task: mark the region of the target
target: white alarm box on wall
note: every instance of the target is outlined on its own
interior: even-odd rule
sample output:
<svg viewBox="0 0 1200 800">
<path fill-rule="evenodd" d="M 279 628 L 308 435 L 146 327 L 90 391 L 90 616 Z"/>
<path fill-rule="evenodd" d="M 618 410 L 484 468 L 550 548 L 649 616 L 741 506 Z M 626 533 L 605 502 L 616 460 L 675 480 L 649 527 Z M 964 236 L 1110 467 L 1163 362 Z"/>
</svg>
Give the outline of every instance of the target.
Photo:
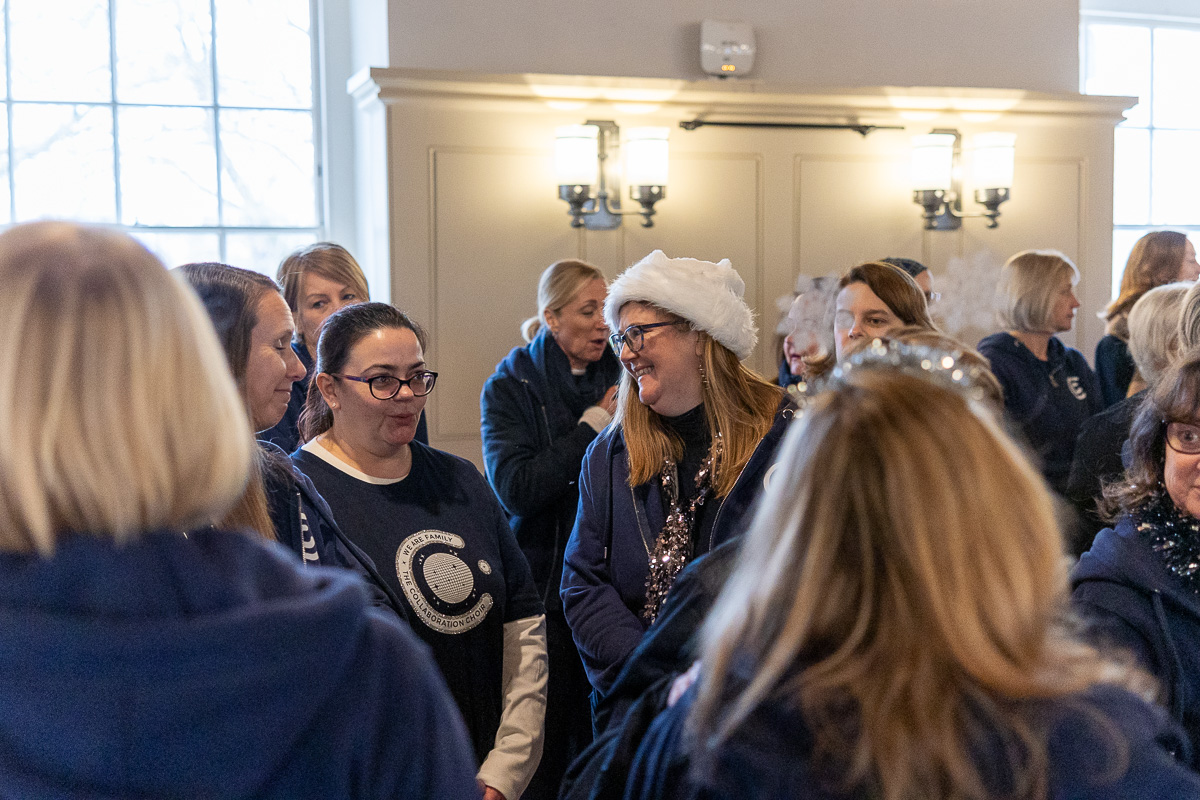
<svg viewBox="0 0 1200 800">
<path fill-rule="evenodd" d="M 752 26 L 748 23 L 711 20 L 703 20 L 701 28 L 701 52 L 702 68 L 704 72 L 721 77 L 736 77 L 747 73 L 752 69 L 756 52 L 755 38 Z"/>
</svg>

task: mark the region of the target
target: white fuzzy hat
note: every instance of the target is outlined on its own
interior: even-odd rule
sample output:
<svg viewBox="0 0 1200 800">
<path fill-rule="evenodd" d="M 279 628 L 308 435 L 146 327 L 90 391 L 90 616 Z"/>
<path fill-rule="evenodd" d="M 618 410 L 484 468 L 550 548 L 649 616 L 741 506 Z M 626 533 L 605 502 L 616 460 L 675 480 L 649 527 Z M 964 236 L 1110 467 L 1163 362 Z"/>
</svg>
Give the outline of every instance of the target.
<svg viewBox="0 0 1200 800">
<path fill-rule="evenodd" d="M 612 331 L 618 330 L 620 308 L 629 302 L 645 302 L 675 314 L 690 322 L 694 328 L 702 330 L 743 360 L 750 355 L 757 341 L 757 331 L 752 312 L 744 300 L 745 284 L 726 258 L 717 263 L 687 258 L 669 258 L 660 250 L 656 250 L 623 272 L 609 287 L 604 309 L 605 319 Z"/>
</svg>

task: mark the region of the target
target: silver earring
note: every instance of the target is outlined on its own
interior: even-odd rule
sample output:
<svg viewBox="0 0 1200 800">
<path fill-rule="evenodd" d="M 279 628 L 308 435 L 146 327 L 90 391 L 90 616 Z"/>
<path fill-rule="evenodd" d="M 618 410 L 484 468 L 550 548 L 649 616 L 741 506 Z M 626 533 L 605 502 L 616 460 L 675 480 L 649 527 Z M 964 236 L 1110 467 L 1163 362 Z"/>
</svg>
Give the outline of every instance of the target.
<svg viewBox="0 0 1200 800">
<path fill-rule="evenodd" d="M 702 381 L 702 385 L 707 389 L 710 385 L 709 380 L 706 372 L 704 368 L 703 362 L 699 362 L 699 368 L 700 376 Z"/>
</svg>

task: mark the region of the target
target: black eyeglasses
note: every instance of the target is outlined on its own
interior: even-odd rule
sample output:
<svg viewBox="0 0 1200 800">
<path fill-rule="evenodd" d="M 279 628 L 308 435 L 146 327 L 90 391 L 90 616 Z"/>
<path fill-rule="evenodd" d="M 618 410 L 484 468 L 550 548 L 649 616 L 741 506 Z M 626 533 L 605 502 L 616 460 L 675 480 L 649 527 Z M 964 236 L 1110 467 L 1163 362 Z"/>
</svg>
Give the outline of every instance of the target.
<svg viewBox="0 0 1200 800">
<path fill-rule="evenodd" d="M 389 375 L 381 375 L 370 378 L 338 374 L 332 374 L 333 377 L 367 384 L 373 397 L 382 400 L 388 400 L 394 398 L 400 391 L 402 387 L 407 386 L 415 397 L 422 397 L 428 395 L 434 388 L 438 373 L 430 371 L 422 371 L 405 380 Z"/>
<path fill-rule="evenodd" d="M 622 332 L 611 334 L 609 338 L 609 343 L 619 358 L 621 354 L 623 346 L 628 346 L 632 352 L 636 353 L 644 348 L 644 336 L 646 331 L 656 328 L 675 325 L 686 324 L 679 321 L 662 322 L 630 325 Z"/>
<path fill-rule="evenodd" d="M 1195 455 L 1200 454 L 1200 426 L 1182 422 L 1167 421 L 1165 439 L 1169 447 L 1179 453 L 1187 455 Z"/>
</svg>

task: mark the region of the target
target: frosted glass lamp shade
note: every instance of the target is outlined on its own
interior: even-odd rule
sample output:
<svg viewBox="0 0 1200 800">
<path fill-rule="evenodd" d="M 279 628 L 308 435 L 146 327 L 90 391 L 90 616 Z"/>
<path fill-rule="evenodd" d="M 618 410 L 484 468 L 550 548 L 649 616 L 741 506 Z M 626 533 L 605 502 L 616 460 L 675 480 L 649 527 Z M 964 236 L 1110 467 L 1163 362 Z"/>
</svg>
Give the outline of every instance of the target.
<svg viewBox="0 0 1200 800">
<path fill-rule="evenodd" d="M 952 188 L 955 135 L 951 134 L 931 133 L 913 137 L 911 178 L 913 191 L 948 191 Z"/>
<path fill-rule="evenodd" d="M 631 186 L 666 186 L 668 181 L 668 141 L 669 129 L 665 127 L 639 127 L 626 130 L 626 165 L 625 182 Z"/>
<path fill-rule="evenodd" d="M 977 134 L 974 139 L 973 182 L 978 187 L 987 189 L 1012 187 L 1014 171 L 1015 143 L 1016 134 L 999 132 Z"/>
<path fill-rule="evenodd" d="M 555 148 L 555 171 L 558 185 L 593 185 L 598 183 L 598 127 L 593 125 L 570 125 L 557 128 Z"/>
</svg>

